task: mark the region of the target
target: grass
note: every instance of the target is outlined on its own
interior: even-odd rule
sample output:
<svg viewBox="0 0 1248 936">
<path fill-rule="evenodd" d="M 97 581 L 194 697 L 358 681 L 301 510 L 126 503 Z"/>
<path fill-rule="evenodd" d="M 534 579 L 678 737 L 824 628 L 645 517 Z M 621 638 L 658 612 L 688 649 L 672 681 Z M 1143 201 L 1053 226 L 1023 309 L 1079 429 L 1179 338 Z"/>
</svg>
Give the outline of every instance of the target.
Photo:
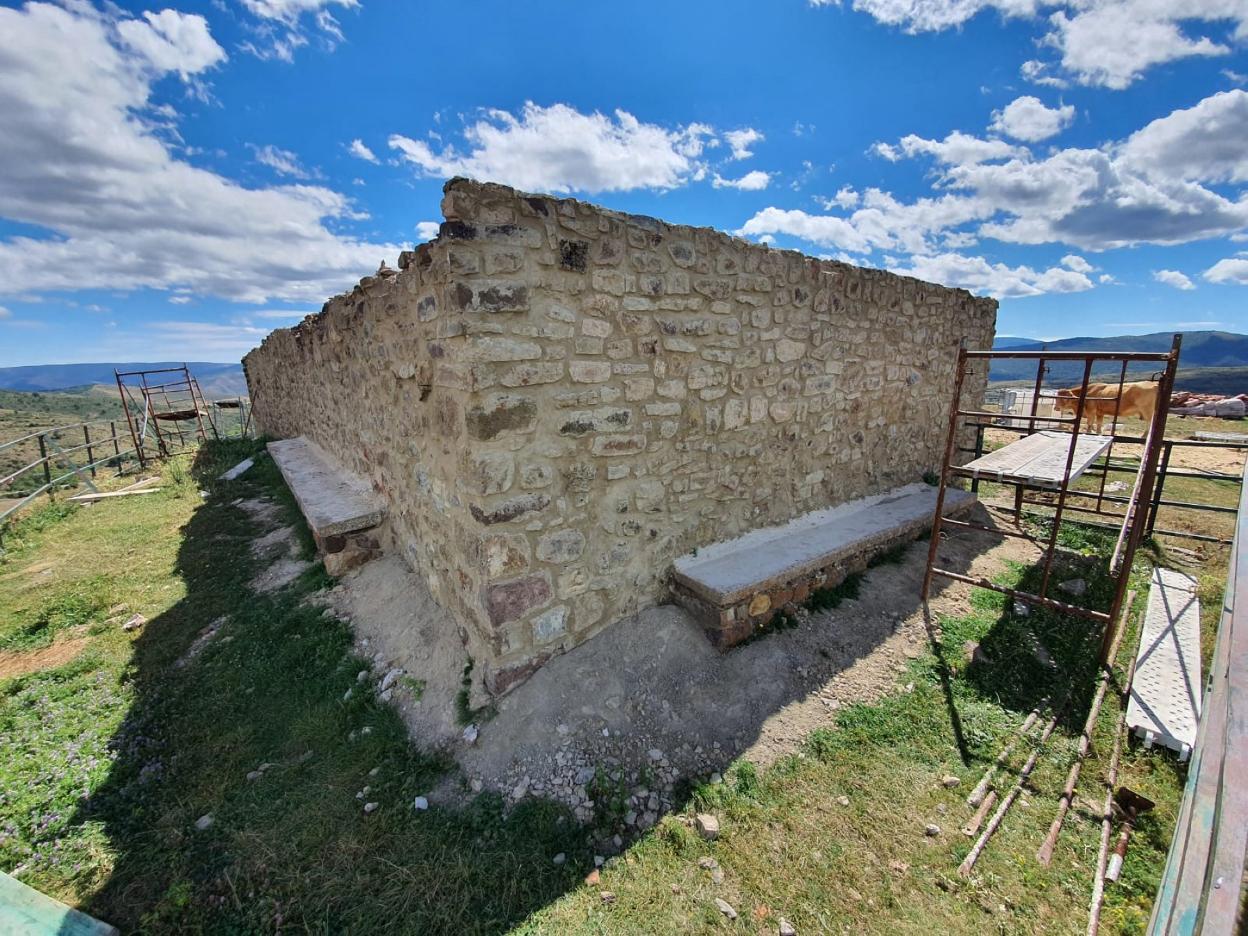
<svg viewBox="0 0 1248 936">
<path fill-rule="evenodd" d="M 248 546 L 255 527 L 236 500 L 267 495 L 296 523 L 294 504 L 268 458 L 233 483 L 212 480 L 256 447 L 235 441 L 204 448 L 195 463 L 172 463 L 161 493 L 83 508 L 45 507 L 16 526 L 0 564 L 0 645 L 29 648 L 85 629 L 88 649 L 61 667 L 0 682 L 0 868 L 131 932 L 254 932 L 288 928 L 318 932 L 604 933 L 773 932 L 781 915 L 803 932 L 1075 932 L 1084 926 L 1098 828 L 1079 799 L 1049 869 L 1034 863 L 1088 704 L 1097 635 L 1069 619 L 1034 610 L 1024 618 L 998 593 L 975 589 L 965 613 L 935 621 L 942 637 L 880 702 L 842 708 L 835 729 L 815 731 L 800 752 L 761 772 L 740 761 L 720 784 L 694 784 L 676 810 L 604 868 L 596 885 L 581 883 L 593 866 L 589 835 L 561 807 L 535 800 L 507 812 L 498 796 L 478 794 L 462 809 L 412 810 L 412 801 L 449 777 L 447 761 L 413 747 L 399 718 L 355 677 L 367 663 L 354 655 L 348 626 L 324 610 L 314 596 L 327 582 L 319 566 L 283 591 L 259 596 L 247 587 L 257 568 Z M 971 841 L 956 832 L 969 813 L 962 799 L 1032 706 L 1044 695 L 1070 699 L 1026 793 L 967 881 L 953 873 Z M 1121 883 L 1108 893 L 1104 932 L 1142 932 L 1173 824 L 1182 775 L 1169 754 L 1128 748 L 1122 781 L 1159 804 L 1140 824 Z M 1097 571 L 1106 540 L 1087 532 L 1065 534 L 1060 578 L 1085 577 L 1091 606 L 1104 605 L 1108 587 Z M 1084 794 L 1095 800 L 1119 705 L 1110 702 L 1098 723 L 1096 753 L 1085 767 Z M 622 798 L 609 768 L 594 780 L 599 827 L 618 827 Z M 697 811 L 715 811 L 724 830 L 713 844 L 699 838 L 691 823 Z M 221 628 L 191 666 L 174 665 L 212 621 Z M 734 905 L 741 917 L 730 924 L 714 906 L 716 895 Z M 136 611 L 149 619 L 140 631 L 124 632 L 119 623 Z M 1035 570 L 1010 567 L 1002 578 L 1026 586 Z M 970 641 L 981 648 L 973 663 L 962 648 Z M 956 790 L 940 784 L 946 773 L 961 778 Z M 210 813 L 211 828 L 197 832 L 195 821 Z M 929 821 L 942 826 L 941 836 L 923 835 Z M 362 788 L 378 810 L 363 813 Z M 479 720 L 465 697 L 461 716 Z M 257 781 L 246 774 L 271 763 Z"/>
</svg>

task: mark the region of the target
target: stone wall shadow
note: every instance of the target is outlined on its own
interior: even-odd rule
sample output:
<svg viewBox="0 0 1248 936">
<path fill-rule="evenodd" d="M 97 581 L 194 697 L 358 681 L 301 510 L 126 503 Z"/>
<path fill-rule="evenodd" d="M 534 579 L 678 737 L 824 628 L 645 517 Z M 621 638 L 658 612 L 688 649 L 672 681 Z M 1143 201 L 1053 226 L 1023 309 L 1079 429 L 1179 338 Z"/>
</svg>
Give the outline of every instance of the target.
<svg viewBox="0 0 1248 936">
<path fill-rule="evenodd" d="M 412 802 L 447 774 L 446 759 L 415 750 L 395 712 L 354 687 L 363 662 L 352 656 L 349 629 L 304 598 L 326 583 L 319 565 L 283 591 L 261 596 L 247 588 L 256 567 L 248 545 L 258 529 L 238 502 L 241 498 L 281 495 L 272 466 L 262 463 L 238 481 L 212 487 L 222 462 L 204 459 L 195 475 L 211 493 L 180 532 L 175 571 L 185 584 L 185 597 L 142 628 L 126 675 L 134 700 L 110 744 L 114 757 L 106 779 L 70 820 L 97 825 L 113 858 L 112 873 L 80 902 L 80 908 L 124 932 L 267 932 L 290 927 L 320 932 L 502 933 L 580 882 L 587 870 L 582 860 L 553 865 L 551 855 L 583 851 L 570 818 L 554 805 L 539 801 L 507 812 L 498 796 L 478 795 L 463 811 L 413 809 Z M 364 812 L 365 801 L 381 804 L 371 815 Z M 196 643 L 216 624 L 215 636 Z"/>
<path fill-rule="evenodd" d="M 182 530 L 175 569 L 186 587 L 183 599 L 143 627 L 127 674 L 134 700 L 111 745 L 115 757 L 107 779 L 71 820 L 98 824 L 114 857 L 112 872 L 82 903 L 82 909 L 129 932 L 251 932 L 293 927 L 320 932 L 503 933 L 576 886 L 593 867 L 595 847 L 565 807 L 539 799 L 509 808 L 497 794 L 464 795 L 465 808 L 415 811 L 411 803 L 453 773 L 447 759 L 416 749 L 395 712 L 355 686 L 362 662 L 352 656 L 350 630 L 305 597 L 327 583 L 318 565 L 282 592 L 258 596 L 248 586 L 258 567 L 249 545 L 260 532 L 239 501 L 268 496 L 291 510 L 289 496 L 269 461 L 228 485 L 213 483 L 222 460 L 200 462 L 195 477 L 211 493 Z M 871 600 L 870 583 L 882 575 L 890 583 L 888 615 L 907 616 L 923 609 L 918 597 L 926 546 L 915 543 L 899 563 L 869 569 L 862 599 Z M 734 740 L 716 751 L 723 767 L 759 734 L 770 715 L 811 692 L 799 682 L 781 681 L 752 705 Z M 989 535 L 957 532 L 942 547 L 943 564 L 959 572 L 999 540 Z M 844 668 L 875 650 L 893 631 L 886 625 L 844 636 Z M 944 657 L 940 657 L 952 730 L 967 757 Z M 767 638 L 743 650 L 782 657 L 782 639 Z M 681 811 L 694 793 L 688 783 L 676 788 L 670 808 Z M 569 654 L 544 668 L 516 693 L 541 684 Z M 611 636 L 610 628 L 575 653 Z M 224 460 L 231 464 L 242 451 L 234 447 Z M 380 804 L 370 815 L 362 807 L 369 801 Z"/>
</svg>

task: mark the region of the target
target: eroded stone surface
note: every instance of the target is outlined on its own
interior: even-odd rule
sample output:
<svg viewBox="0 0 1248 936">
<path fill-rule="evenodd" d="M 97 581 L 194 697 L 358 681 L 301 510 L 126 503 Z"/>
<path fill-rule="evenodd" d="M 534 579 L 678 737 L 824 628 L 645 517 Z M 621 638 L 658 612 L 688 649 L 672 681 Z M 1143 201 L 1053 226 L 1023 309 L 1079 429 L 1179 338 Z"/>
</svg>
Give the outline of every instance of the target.
<svg viewBox="0 0 1248 936">
<path fill-rule="evenodd" d="M 387 504 L 390 546 L 424 577 L 496 691 L 524 678 L 551 655 L 664 598 L 674 557 L 815 510 L 913 483 L 939 464 L 958 343 L 991 347 L 996 302 L 920 281 L 754 245 L 712 230 L 683 227 L 465 179 L 446 186 L 440 237 L 400 257 L 399 271 L 383 270 L 293 328 L 276 331 L 245 361 L 258 423 L 273 437 L 308 436 L 369 482 Z M 543 601 L 522 600 L 511 583 L 535 576 L 549 585 Z M 550 536 L 568 530 L 584 537 L 581 552 Z M 983 389 L 982 375 L 967 385 L 968 402 Z"/>
</svg>

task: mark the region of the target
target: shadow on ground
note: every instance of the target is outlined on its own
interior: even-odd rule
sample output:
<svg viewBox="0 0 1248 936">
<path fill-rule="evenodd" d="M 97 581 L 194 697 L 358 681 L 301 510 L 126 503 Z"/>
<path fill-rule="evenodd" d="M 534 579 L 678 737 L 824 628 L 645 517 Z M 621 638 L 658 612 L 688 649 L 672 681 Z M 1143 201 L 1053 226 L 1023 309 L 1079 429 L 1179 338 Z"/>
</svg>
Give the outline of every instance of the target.
<svg viewBox="0 0 1248 936">
<path fill-rule="evenodd" d="M 111 875 L 81 908 L 128 931 L 268 931 L 284 927 L 333 932 L 500 933 L 578 885 L 592 868 L 596 842 L 563 806 L 532 798 L 511 809 L 490 792 L 466 798 L 465 808 L 416 810 L 412 802 L 446 779 L 453 765 L 410 744 L 403 722 L 357 676 L 365 664 L 353 654 L 351 632 L 308 597 L 328 584 L 319 564 L 283 590 L 259 595 L 248 586 L 258 569 L 250 544 L 259 531 L 239 502 L 245 497 L 275 497 L 294 521 L 293 505 L 267 458 L 237 481 L 219 485 L 211 479 L 249 452 L 240 444 L 224 444 L 201 452 L 194 474 L 209 496 L 182 530 L 176 569 L 187 587 L 184 599 L 144 627 L 129 668 L 134 704 L 112 743 L 116 758 L 106 781 L 72 820 L 101 827 L 115 856 Z M 947 564 L 961 570 L 993 540 L 961 535 Z M 756 735 L 771 712 L 795 699 L 774 694 L 750 714 L 745 741 Z M 891 632 L 884 628 L 867 638 L 845 636 L 862 655 Z M 900 609 L 904 615 L 918 611 L 917 579 Z M 671 808 L 682 810 L 693 790 L 679 789 Z M 896 573 L 914 578 L 913 561 Z M 1024 686 L 1016 704 L 1030 707 Z M 215 637 L 195 643 L 212 626 Z"/>
</svg>

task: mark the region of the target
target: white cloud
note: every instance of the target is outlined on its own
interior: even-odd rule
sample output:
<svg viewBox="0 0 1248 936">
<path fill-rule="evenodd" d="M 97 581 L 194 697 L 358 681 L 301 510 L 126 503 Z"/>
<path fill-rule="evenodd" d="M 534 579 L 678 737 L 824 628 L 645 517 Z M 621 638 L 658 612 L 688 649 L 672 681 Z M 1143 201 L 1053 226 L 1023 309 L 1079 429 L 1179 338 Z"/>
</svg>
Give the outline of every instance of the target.
<svg viewBox="0 0 1248 936">
<path fill-rule="evenodd" d="M 132 50 L 147 59 L 155 70 L 162 73 L 175 72 L 184 80 L 210 68 L 227 59 L 226 54 L 210 34 L 207 22 L 202 16 L 167 9 L 157 13 L 145 12 L 142 20 L 131 19 L 119 21 L 116 28 L 122 42 Z"/>
<path fill-rule="evenodd" d="M 323 45 L 331 49 L 344 40 L 340 25 L 329 9 L 336 6 L 344 9 L 359 8 L 358 0 L 241 0 L 243 7 L 260 21 L 253 29 L 258 41 L 247 41 L 241 44 L 242 49 L 262 59 L 274 59 L 287 62 L 293 61 L 294 52 L 308 43 L 306 21 L 311 20 Z"/>
<path fill-rule="evenodd" d="M 1037 142 L 1054 136 L 1070 125 L 1075 115 L 1075 109 L 1073 105 L 1050 108 L 1034 96 L 1022 96 L 1017 98 L 1000 111 L 994 111 L 991 129 L 1011 137 L 1028 142 Z"/>
<path fill-rule="evenodd" d="M 759 191 L 767 188 L 771 177 L 769 173 L 759 170 L 754 170 L 737 179 L 728 179 L 721 177 L 718 173 L 714 174 L 712 184 L 714 188 L 733 188 L 743 191 Z"/>
<path fill-rule="evenodd" d="M 325 222 L 357 217 L 347 198 L 327 188 L 303 184 L 250 189 L 179 159 L 142 117 L 149 105 L 152 85 L 164 74 L 193 66 L 189 59 L 160 66 L 119 39 L 106 20 L 94 14 L 34 2 L 21 9 L 0 8 L 0 34 L 6 37 L 0 56 L 0 113 L 5 114 L 5 132 L 0 135 L 0 217 L 49 230 L 52 237 L 10 236 L 0 241 L 0 294 L 25 294 L 54 290 L 155 288 L 214 295 L 236 301 L 319 300 L 348 286 L 398 247 L 367 243 L 331 232 Z"/>
<path fill-rule="evenodd" d="M 7 307 L 0 306 L 0 319 L 7 319 L 11 317 L 12 313 Z"/>
<path fill-rule="evenodd" d="M 1188 276 L 1179 271 L 1171 270 L 1160 270 L 1153 272 L 1153 279 L 1158 282 L 1180 290 L 1192 290 L 1196 288 Z"/>
<path fill-rule="evenodd" d="M 753 144 L 764 140 L 764 135 L 755 129 L 746 128 L 739 130 L 728 131 L 723 134 L 731 150 L 731 159 L 736 160 L 744 160 L 754 155 L 750 148 Z"/>
<path fill-rule="evenodd" d="M 1207 22 L 1234 19 L 1243 27 L 1248 20 L 1248 9 L 1232 0 L 1191 0 L 1182 4 L 1142 0 L 1101 0 L 1084 6 L 1073 6 L 1073 16 L 1059 10 L 1049 18 L 1053 28 L 1046 38 L 1048 43 L 1060 50 L 1062 66 L 1082 84 L 1121 89 L 1128 87 L 1150 67 L 1191 56 L 1211 56 L 1228 54 L 1229 48 L 1204 36 L 1190 37 L 1180 23 L 1196 20 Z"/>
<path fill-rule="evenodd" d="M 1227 258 L 1219 261 L 1202 274 L 1203 278 L 1212 283 L 1223 284 L 1248 285 L 1248 259 L 1238 258 Z"/>
<path fill-rule="evenodd" d="M 856 207 L 859 203 L 861 198 L 860 194 L 851 186 L 844 186 L 830 199 L 823 199 L 822 203 L 825 209 L 830 209 L 835 206 L 844 209 L 848 209 Z"/>
<path fill-rule="evenodd" d="M 1096 268 L 1083 257 L 1075 255 L 1066 255 L 1061 260 L 1062 265 L 1073 271 L 1086 274 L 1094 271 Z"/>
<path fill-rule="evenodd" d="M 869 14 L 881 23 L 900 27 L 911 33 L 935 31 L 958 27 L 983 12 L 990 10 L 1009 18 L 1028 18 L 1042 30 L 1041 44 L 1057 51 L 1062 70 L 1082 84 L 1119 89 L 1127 87 L 1151 67 L 1189 57 L 1227 55 L 1232 49 L 1218 33 L 1227 22 L 1235 26 L 1234 39 L 1241 42 L 1248 37 L 1248 7 L 1240 0 L 1189 0 L 1181 4 L 1164 0 L 854 0 L 853 9 Z M 1037 60 L 1024 64 L 1023 77 L 1036 83 L 1056 85 L 1061 79 L 1048 74 L 1048 64 Z M 839 0 L 811 0 L 815 6 L 832 5 Z"/>
<path fill-rule="evenodd" d="M 998 139 L 982 139 L 954 130 L 942 140 L 931 140 L 912 134 L 902 138 L 898 144 L 877 143 L 871 148 L 875 153 L 893 162 L 922 155 L 931 155 L 939 162 L 949 165 L 971 165 L 983 162 L 1027 155 L 1027 150 Z"/>
<path fill-rule="evenodd" d="M 436 221 L 422 221 L 417 224 L 415 229 L 418 238 L 422 243 L 430 241 L 438 237 L 440 229 L 440 223 Z"/>
<path fill-rule="evenodd" d="M 937 255 L 911 258 L 910 266 L 889 266 L 894 272 L 945 285 L 966 288 L 975 293 L 1004 298 L 1016 298 L 1052 293 L 1080 292 L 1093 288 L 1093 283 L 1082 273 L 1058 267 L 1038 271 L 1028 266 L 1011 267 L 1002 263 L 992 263 L 982 257 L 970 257 L 959 254 L 948 253 Z"/>
<path fill-rule="evenodd" d="M 1050 64 L 1037 60 L 1027 60 L 1020 67 L 1020 75 L 1028 82 L 1039 85 L 1060 88 L 1067 88 L 1071 84 L 1068 80 L 1050 74 Z"/>
<path fill-rule="evenodd" d="M 1192 107 L 1175 111 L 1150 123 L 1130 136 L 1122 146 L 1120 156 L 1123 166 L 1154 176 L 1211 182 L 1248 182 L 1248 91 L 1237 89 L 1213 94 Z"/>
<path fill-rule="evenodd" d="M 526 190 L 559 193 L 578 191 L 591 193 L 640 189 L 669 190 L 706 177 L 706 166 L 697 159 L 714 136 L 713 128 L 697 123 L 671 129 L 641 121 L 621 109 L 608 116 L 598 112 L 584 114 L 563 103 L 546 107 L 527 101 L 518 117 L 502 110 L 489 110 L 463 130 L 465 153 L 450 145 L 436 149 L 427 142 L 396 134 L 389 137 L 389 146 L 399 153 L 401 159 L 428 175 L 444 178 L 459 175 L 500 182 Z"/>
<path fill-rule="evenodd" d="M 351 155 L 355 157 L 371 163 L 377 164 L 379 160 L 372 150 L 359 139 L 357 138 L 350 143 L 348 148 Z"/>
<path fill-rule="evenodd" d="M 300 165 L 297 155 L 291 151 L 282 149 L 272 145 L 267 145 L 262 147 L 252 147 L 254 152 L 256 161 L 272 169 L 280 175 L 288 176 L 299 179 L 307 179 L 311 174 Z"/>
</svg>

